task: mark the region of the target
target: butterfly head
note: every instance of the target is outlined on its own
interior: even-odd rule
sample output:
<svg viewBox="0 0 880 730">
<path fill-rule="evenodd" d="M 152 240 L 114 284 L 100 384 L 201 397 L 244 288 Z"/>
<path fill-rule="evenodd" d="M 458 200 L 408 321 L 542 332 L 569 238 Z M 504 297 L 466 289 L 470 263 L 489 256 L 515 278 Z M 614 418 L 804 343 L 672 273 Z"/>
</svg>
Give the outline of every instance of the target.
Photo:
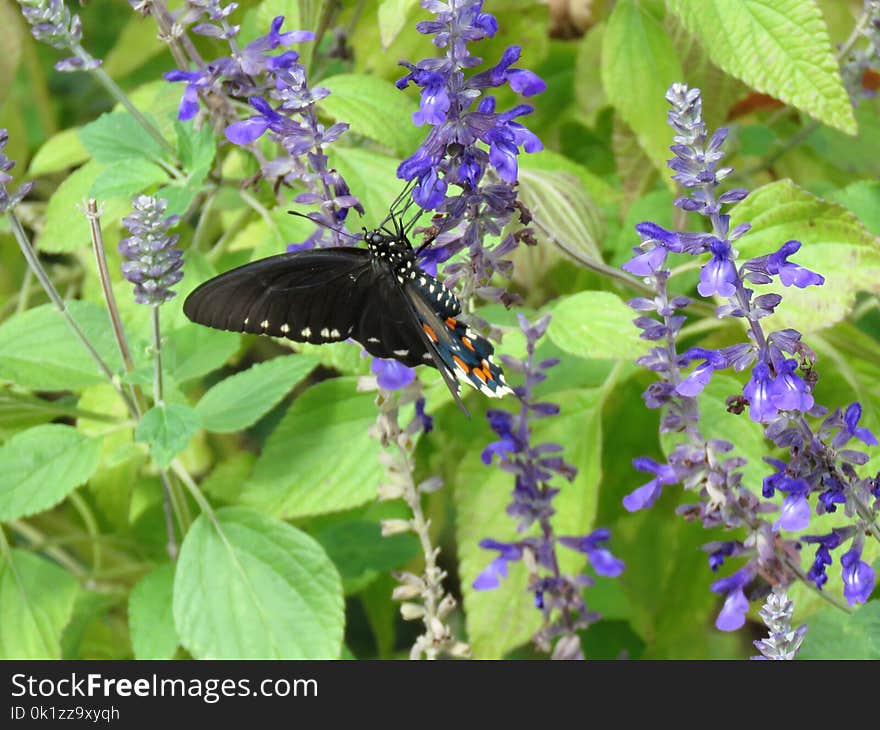
<svg viewBox="0 0 880 730">
<path fill-rule="evenodd" d="M 378 261 L 387 263 L 391 268 L 400 282 L 413 278 L 418 270 L 416 259 L 411 246 L 406 238 L 401 235 L 394 235 L 381 229 L 377 229 L 370 231 L 364 231 L 364 239 L 373 258 Z"/>
</svg>

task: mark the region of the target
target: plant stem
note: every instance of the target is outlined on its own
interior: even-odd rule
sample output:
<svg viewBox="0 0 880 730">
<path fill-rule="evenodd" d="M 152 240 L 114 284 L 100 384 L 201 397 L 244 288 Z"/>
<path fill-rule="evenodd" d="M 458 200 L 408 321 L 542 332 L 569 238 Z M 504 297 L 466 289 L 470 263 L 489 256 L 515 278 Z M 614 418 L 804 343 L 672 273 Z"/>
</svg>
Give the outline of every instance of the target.
<svg viewBox="0 0 880 730">
<path fill-rule="evenodd" d="M 119 380 L 113 373 L 108 365 L 82 330 L 68 309 L 66 304 L 48 276 L 13 210 L 8 210 L 7 214 L 12 228 L 13 234 L 29 266 L 51 301 L 65 319 L 69 326 L 97 364 L 101 372 L 114 388 L 125 403 L 131 415 L 137 418 L 137 408 L 129 394 L 123 389 Z"/>
</svg>

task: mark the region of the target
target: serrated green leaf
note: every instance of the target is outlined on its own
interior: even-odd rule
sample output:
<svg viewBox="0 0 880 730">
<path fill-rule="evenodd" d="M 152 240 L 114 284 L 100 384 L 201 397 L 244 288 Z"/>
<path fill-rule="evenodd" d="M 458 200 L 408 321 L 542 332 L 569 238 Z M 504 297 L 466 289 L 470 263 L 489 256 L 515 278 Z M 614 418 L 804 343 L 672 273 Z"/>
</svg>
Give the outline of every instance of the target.
<svg viewBox="0 0 880 730">
<path fill-rule="evenodd" d="M 552 309 L 552 317 L 548 331 L 551 341 L 564 350 L 585 359 L 621 359 L 632 360 L 640 356 L 646 350 L 646 345 L 638 336 L 638 331 L 632 323 L 634 316 L 632 310 L 615 295 L 607 292 L 586 291 L 557 300 Z"/>
<path fill-rule="evenodd" d="M 807 633 L 799 655 L 799 659 L 826 660 L 839 660 L 843 659 L 858 660 L 880 659 L 880 601 L 875 600 L 862 605 L 852 616 L 830 606 L 809 617 Z M 797 611 L 795 613 L 793 626 L 797 625 Z"/>
<path fill-rule="evenodd" d="M 831 197 L 834 201 L 843 205 L 857 216 L 865 227 L 876 236 L 880 236 L 880 182 L 873 180 L 860 180 L 835 193 Z"/>
<path fill-rule="evenodd" d="M 168 373 L 179 383 L 183 383 L 211 372 L 221 367 L 239 349 L 241 338 L 237 333 L 219 331 L 205 327 L 187 323 L 171 331 L 167 341 L 167 347 L 163 352 Z"/>
<path fill-rule="evenodd" d="M 346 377 L 326 380 L 308 389 L 295 400 L 267 441 L 242 494 L 241 501 L 275 515 L 290 518 L 338 511 L 358 506 L 374 499 L 382 472 L 378 459 L 380 446 L 367 432 L 376 417 L 373 394 L 356 392 L 356 378 Z"/>
<path fill-rule="evenodd" d="M 509 574 L 498 588 L 488 591 L 473 590 L 472 584 L 476 577 L 498 555 L 492 551 L 481 549 L 478 544 L 484 537 L 506 542 L 517 537 L 516 522 L 505 512 L 513 486 L 513 476 L 494 465 L 487 466 L 480 460 L 480 449 L 471 449 L 455 472 L 456 531 L 468 634 L 476 658 L 499 659 L 508 651 L 528 641 L 541 624 L 541 612 L 534 607 L 533 597 L 527 589 L 527 573 L 520 562 L 509 564 Z M 567 444 L 563 457 L 578 468 L 577 476 L 571 484 L 560 479 L 557 485 L 561 490 L 555 501 L 556 513 L 552 521 L 557 535 L 585 535 L 591 531 L 598 501 L 598 489 L 601 478 L 601 391 L 597 389 L 554 392 L 553 401 L 563 405 L 559 416 L 534 422 L 531 443 L 555 442 Z M 571 551 L 559 551 L 565 570 L 582 570 L 585 562 Z M 485 444 L 491 439 L 491 434 L 474 433 L 470 436 Z M 577 430 L 578 438 L 574 444 L 567 436 Z M 489 430 L 482 424 L 481 431 Z"/>
<path fill-rule="evenodd" d="M 418 5 L 418 0 L 381 0 L 377 10 L 379 32 L 383 48 L 387 50 L 402 30 L 412 9 Z"/>
<path fill-rule="evenodd" d="M 128 615 L 132 646 L 136 659 L 173 659 L 179 642 L 174 624 L 173 601 L 174 567 L 170 565 L 163 565 L 143 577 L 131 591 L 128 604 Z"/>
<path fill-rule="evenodd" d="M 29 552 L 13 549 L 0 559 L 0 605 L 3 609 L 0 624 L 0 656 L 4 659 L 61 659 L 61 633 L 70 619 L 79 587 L 75 578 L 57 565 Z"/>
<path fill-rule="evenodd" d="M 52 305 L 46 304 L 26 311 L 9 319 L 0 326 L 0 379 L 8 380 L 29 388 L 43 390 L 70 390 L 106 381 L 84 346 L 76 337 L 63 317 Z M 109 317 L 102 307 L 90 302 L 71 301 L 66 304 L 72 316 L 114 373 L 122 369 L 118 348 L 110 326 Z"/>
<path fill-rule="evenodd" d="M 101 443 L 99 439 L 91 439 L 81 434 L 74 427 L 58 424 L 43 424 L 16 434 L 0 448 L 0 521 L 18 519 L 47 509 L 61 502 L 71 491 L 88 480 L 97 467 L 100 459 Z"/>
<path fill-rule="evenodd" d="M 379 575 L 401 567 L 418 554 L 420 545 L 413 534 L 401 534 L 382 538 L 379 523 L 360 520 L 348 521 L 324 528 L 316 532 L 315 539 L 322 545 L 340 573 L 346 595 L 358 592 L 368 585 Z"/>
<path fill-rule="evenodd" d="M 95 161 L 103 163 L 112 163 L 134 159 L 143 159 L 152 160 L 162 157 L 162 151 L 157 141 L 127 112 L 104 113 L 94 121 L 79 129 L 78 136 Z"/>
<path fill-rule="evenodd" d="M 214 386 L 203 395 L 196 408 L 203 425 L 207 430 L 220 433 L 236 432 L 247 428 L 280 402 L 293 386 L 307 376 L 318 365 L 318 358 L 306 355 L 280 357 L 254 365 L 247 370 L 229 377 Z"/>
<path fill-rule="evenodd" d="M 335 567 L 319 544 L 312 538 L 288 524 L 247 509 L 230 507 L 216 511 L 216 523 L 203 514 L 192 526 L 181 547 L 174 584 L 174 620 L 181 642 L 196 658 L 251 659 L 337 659 L 341 650 L 344 621 L 344 606 L 340 579 Z"/>
<path fill-rule="evenodd" d="M 160 184 L 168 180 L 168 174 L 164 169 L 146 159 L 130 159 L 124 166 L 118 165 L 113 165 L 102 170 L 95 179 L 89 192 L 89 196 L 101 200 L 117 197 L 129 197 L 142 192 L 153 185 Z"/>
<path fill-rule="evenodd" d="M 77 165 L 89 159 L 89 154 L 80 141 L 77 128 L 71 128 L 59 132 L 48 139 L 39 149 L 32 159 L 28 171 L 28 177 L 32 178 L 67 169 Z"/>
<path fill-rule="evenodd" d="M 331 95 L 320 102 L 322 110 L 338 121 L 344 121 L 351 125 L 350 131 L 364 136 L 389 149 L 399 156 L 405 156 L 413 154 L 426 133 L 412 124 L 411 114 L 417 110 L 416 105 L 391 83 L 375 76 L 362 74 L 342 74 L 322 80 L 320 85 L 331 90 Z"/>
<path fill-rule="evenodd" d="M 68 252 L 89 245 L 89 227 L 87 219 L 81 210 L 84 200 L 88 197 L 95 181 L 105 168 L 93 159 L 69 175 L 61 184 L 50 199 L 46 211 L 46 224 L 39 237 L 38 246 L 41 251 L 52 253 Z M 104 207 L 102 218 L 105 222 L 117 220 L 129 210 L 131 201 L 117 198 L 103 201 Z"/>
<path fill-rule="evenodd" d="M 160 468 L 167 468 L 175 457 L 184 449 L 200 427 L 200 419 L 195 410 L 183 404 L 173 403 L 155 406 L 145 413 L 135 431 L 135 441 L 148 443 L 152 457 Z"/>
<path fill-rule="evenodd" d="M 620 0 L 613 10 L 604 33 L 600 71 L 605 94 L 625 122 L 634 132 L 640 144 L 657 169 L 665 171 L 671 140 L 671 134 L 666 122 L 668 105 L 664 98 L 669 85 L 683 79 L 683 71 L 674 47 L 661 22 L 651 11 L 651 5 L 633 0 Z"/>
<path fill-rule="evenodd" d="M 802 332 L 815 332 L 844 319 L 853 307 L 857 293 L 861 291 L 880 292 L 880 241 L 869 233 L 856 217 L 842 206 L 817 197 L 784 179 L 761 187 L 732 210 L 731 226 L 747 221 L 752 223 L 752 230 L 736 243 L 742 257 L 751 257 L 775 252 L 786 241 L 793 239 L 803 242 L 802 248 L 789 260 L 825 276 L 825 285 L 799 289 L 795 287 L 783 287 L 777 282 L 759 288 L 761 293 L 776 291 L 784 297 L 775 314 L 765 320 L 767 330 L 792 327 Z"/>
<path fill-rule="evenodd" d="M 186 122 L 175 121 L 175 128 L 177 135 L 177 147 L 179 159 L 186 169 L 191 172 L 205 168 L 210 168 L 216 152 L 216 141 L 213 133 L 210 124 L 203 124 L 199 130 L 192 121 Z"/>
<path fill-rule="evenodd" d="M 65 416 L 74 417 L 79 414 L 74 397 L 64 397 L 57 400 L 49 400 L 10 388 L 0 388 L 0 443 L 18 431 Z"/>
<path fill-rule="evenodd" d="M 712 61 L 726 72 L 740 79 L 757 91 L 772 95 L 824 123 L 851 134 L 857 131 L 849 97 L 841 81 L 838 66 L 821 11 L 814 0 L 705 0 L 695 3 L 684 0 L 671 0 L 669 6 L 681 19 L 690 32 L 698 37 Z"/>
</svg>

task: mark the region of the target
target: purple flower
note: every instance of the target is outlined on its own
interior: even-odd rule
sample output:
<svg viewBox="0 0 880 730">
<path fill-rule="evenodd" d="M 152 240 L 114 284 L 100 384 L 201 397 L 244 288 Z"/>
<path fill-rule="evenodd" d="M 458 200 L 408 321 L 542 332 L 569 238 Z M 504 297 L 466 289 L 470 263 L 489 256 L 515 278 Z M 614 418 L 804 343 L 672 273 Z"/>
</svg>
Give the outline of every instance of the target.
<svg viewBox="0 0 880 730">
<path fill-rule="evenodd" d="M 790 531 L 799 531 L 804 529 L 809 525 L 811 517 L 811 510 L 808 502 L 806 498 L 806 493 L 797 493 L 793 492 L 784 499 L 781 506 L 781 515 L 774 525 L 774 529 L 784 529 Z"/>
<path fill-rule="evenodd" d="M 753 577 L 752 573 L 746 569 L 741 569 L 730 576 L 715 581 L 711 587 L 712 592 L 727 594 L 723 606 L 716 620 L 715 624 L 718 629 L 724 631 L 736 631 L 745 624 L 745 615 L 749 608 L 749 603 L 744 593 L 744 587 L 750 583 Z"/>
<path fill-rule="evenodd" d="M 676 392 L 680 395 L 691 397 L 698 395 L 710 381 L 712 373 L 717 369 L 727 368 L 727 358 L 720 352 L 696 347 L 690 349 L 682 355 L 682 361 L 690 361 L 696 359 L 703 359 L 703 363 L 697 366 L 691 374 L 676 386 Z"/>
<path fill-rule="evenodd" d="M 661 494 L 662 487 L 671 484 L 677 483 L 679 480 L 673 468 L 667 464 L 662 465 L 649 457 L 638 457 L 631 462 L 637 470 L 655 474 L 655 478 L 635 490 L 623 499 L 623 504 L 626 509 L 631 512 L 651 507 Z"/>
<path fill-rule="evenodd" d="M 774 380 L 770 374 L 769 366 L 764 362 L 758 362 L 753 369 L 751 378 L 743 390 L 743 395 L 748 399 L 750 416 L 754 421 L 761 422 L 769 421 L 777 415 L 778 409 L 774 402 L 772 395 L 774 388 Z"/>
<path fill-rule="evenodd" d="M 168 201 L 151 196 L 139 195 L 133 201 L 134 212 L 122 220 L 132 235 L 120 241 L 119 250 L 125 260 L 121 266 L 122 275 L 134 285 L 135 302 L 157 306 L 174 297 L 176 293 L 170 288 L 183 278 L 183 253 L 177 246 L 178 235 L 167 233 L 178 222 L 179 216 L 164 216 Z"/>
<path fill-rule="evenodd" d="M 708 297 L 716 294 L 723 297 L 731 297 L 735 294 L 738 277 L 735 267 L 731 258 L 730 242 L 717 239 L 713 239 L 709 245 L 712 256 L 711 260 L 702 267 L 699 283 L 697 289 L 701 296 Z"/>
<path fill-rule="evenodd" d="M 842 421 L 844 422 L 839 432 L 832 441 L 833 448 L 840 448 L 853 438 L 857 438 L 869 446 L 874 446 L 878 444 L 877 439 L 868 428 L 858 426 L 862 413 L 862 408 L 860 402 L 854 402 L 847 407 Z"/>
<path fill-rule="evenodd" d="M 515 544 L 502 543 L 491 539 L 484 539 L 479 544 L 481 548 L 499 551 L 499 556 L 494 560 L 477 576 L 472 585 L 475 590 L 490 590 L 500 586 L 500 580 L 506 577 L 508 572 L 507 563 L 522 559 L 522 548 Z"/>
<path fill-rule="evenodd" d="M 824 277 L 786 259 L 800 249 L 801 243 L 795 240 L 789 240 L 778 251 L 768 256 L 767 261 L 767 267 L 770 274 L 778 275 L 784 286 L 795 286 L 799 288 L 804 288 L 814 285 L 818 286 L 824 284 Z"/>
<path fill-rule="evenodd" d="M 624 563 L 600 544 L 610 539 L 610 531 L 606 528 L 599 528 L 586 537 L 561 537 L 557 539 L 559 543 L 573 550 L 586 554 L 590 563 L 598 575 L 610 577 L 615 577 L 621 574 L 624 568 Z"/>
<path fill-rule="evenodd" d="M 186 87 L 178 109 L 178 120 L 187 121 L 195 117 L 199 109 L 199 90 L 207 88 L 211 85 L 211 78 L 209 73 L 184 71 L 175 69 L 163 74 L 164 79 L 171 82 L 186 82 Z"/>
<path fill-rule="evenodd" d="M 854 547 L 841 557 L 842 575 L 844 586 L 844 596 L 850 605 L 866 603 L 873 590 L 875 582 L 875 571 L 869 564 L 861 559 L 861 549 Z"/>
<path fill-rule="evenodd" d="M 797 360 L 788 359 L 777 365 L 777 376 L 772 382 L 770 389 L 770 398 L 774 406 L 780 410 L 798 411 L 805 412 L 810 410 L 814 404 L 814 399 L 805 383 L 795 372 L 798 366 Z"/>
<path fill-rule="evenodd" d="M 819 589 L 828 581 L 826 570 L 827 566 L 832 564 L 833 560 L 830 552 L 837 548 L 853 535 L 854 530 L 850 528 L 833 528 L 829 534 L 814 536 L 805 536 L 801 539 L 806 543 L 818 545 L 813 564 L 807 575 L 808 579 L 813 581 Z"/>
<path fill-rule="evenodd" d="M 415 370 L 393 359 L 386 359 L 374 357 L 371 364 L 371 372 L 377 376 L 377 380 L 379 387 L 385 390 L 397 390 L 405 387 L 411 383 L 415 377 Z"/>
</svg>

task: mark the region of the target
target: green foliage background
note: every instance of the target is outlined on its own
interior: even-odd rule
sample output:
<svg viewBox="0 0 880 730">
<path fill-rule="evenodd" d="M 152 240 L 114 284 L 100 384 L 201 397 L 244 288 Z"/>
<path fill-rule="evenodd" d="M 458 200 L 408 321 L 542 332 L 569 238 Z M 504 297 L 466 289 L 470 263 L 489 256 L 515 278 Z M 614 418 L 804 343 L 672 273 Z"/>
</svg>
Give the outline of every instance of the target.
<svg viewBox="0 0 880 730">
<path fill-rule="evenodd" d="M 4 218 L 0 223 L 0 518 L 6 543 L 0 562 L 0 657 L 108 658 L 237 657 L 310 658 L 407 656 L 416 628 L 400 620 L 389 571 L 421 566 L 420 548 L 412 535 L 380 538 L 379 520 L 406 515 L 402 505 L 376 502 L 381 448 L 367 433 L 376 415 L 373 395 L 355 389 L 368 364 L 350 344 L 292 349 L 276 341 L 199 328 L 182 317 L 181 302 L 194 286 L 219 271 L 280 250 L 309 231 L 307 222 L 286 215 L 267 189 L 241 196 L 237 183 L 258 171 L 252 158 L 175 117 L 182 88 L 160 79 L 173 64 L 150 19 L 134 14 L 124 0 L 96 0 L 72 9 L 83 17 L 85 45 L 175 147 L 182 169 L 88 76 L 53 72 L 60 53 L 34 42 L 13 0 L 0 0 L 0 127 L 7 127 L 17 183 L 34 179 L 37 188 L 18 210 L 72 314 L 116 372 L 122 372 L 91 253 L 86 219 L 76 207 L 86 195 L 100 199 L 115 291 L 135 358 L 134 383 L 151 382 L 149 310 L 133 303 L 115 248 L 132 195 L 145 191 L 169 198 L 187 254 L 179 295 L 162 309 L 168 405 L 135 425 L 29 273 Z M 523 64 L 549 82 L 526 123 L 545 142 L 546 152 L 521 158 L 521 196 L 553 235 L 515 254 L 514 288 L 525 297 L 524 313 L 553 312 L 553 323 L 539 355 L 564 357 L 539 392 L 564 407 L 559 417 L 540 422 L 535 437 L 561 442 L 580 473 L 558 498 L 557 531 L 580 535 L 600 525 L 612 528 L 611 548 L 628 566 L 619 580 L 599 579 L 586 598 L 605 618 L 581 635 L 586 658 L 738 658 L 750 655 L 759 624 L 725 635 L 712 627 L 719 604 L 701 545 L 717 537 L 673 514 L 682 495 L 671 489 L 650 512 L 627 514 L 620 499 L 643 481 L 630 465 L 636 455 L 661 456 L 656 413 L 644 409 L 640 395 L 651 378 L 632 364 L 643 349 L 624 303 L 634 292 L 577 264 L 578 257 L 620 266 L 637 240 L 632 225 L 649 219 L 671 227 L 674 191 L 665 165 L 670 137 L 663 94 L 673 80 L 702 88 L 706 119 L 714 126 L 728 120 L 736 185 L 759 189 L 736 209 L 734 222 L 753 222 L 740 252 L 756 256 L 794 237 L 805 243 L 798 262 L 827 276 L 825 287 L 786 293 L 774 325 L 798 326 L 819 355 L 817 401 L 834 406 L 860 400 L 868 428 L 880 429 L 880 312 L 880 121 L 875 100 L 851 108 L 833 51 L 848 36 L 861 3 L 830 0 L 626 0 L 595 2 L 590 27 L 567 38 L 553 37 L 548 5 L 530 0 L 486 0 L 501 32 L 473 49 L 491 64 L 509 43 L 523 46 Z M 418 97 L 394 89 L 399 59 L 419 60 L 435 50 L 413 25 L 427 16 L 414 0 L 328 3 L 317 0 L 243 0 L 237 13 L 245 42 L 265 32 L 272 17 L 286 15 L 286 28 L 312 28 L 325 10 L 348 35 L 351 59 L 330 58 L 328 35 L 309 63 L 311 81 L 334 92 L 319 107 L 325 121 L 347 121 L 352 127 L 328 154 L 366 208 L 363 226 L 380 221 L 400 187 L 395 166 L 418 145 L 425 131 L 409 123 Z M 474 592 L 469 586 L 491 557 L 477 541 L 514 536 L 514 524 L 504 511 L 513 484 L 508 474 L 481 464 L 479 453 L 494 438 L 483 415 L 489 404 L 476 393 L 467 394 L 470 421 L 454 406 L 434 371 L 422 373 L 436 428 L 418 443 L 416 477 L 440 473 L 446 484 L 427 504 L 450 588 L 464 600 L 452 623 L 478 658 L 533 657 L 529 637 L 541 625 L 519 564 L 496 592 Z M 804 656 L 878 658 L 876 599 L 849 621 L 806 591 L 796 594 L 796 620 L 811 623 Z M 175 566 L 167 561 L 158 464 L 195 477 L 216 512 L 212 523 L 193 500 L 185 505 L 193 519 Z M 759 486 L 766 445 L 756 424 L 726 413 L 723 399 L 742 385 L 717 376 L 701 402 L 712 429 L 736 442 Z M 513 312 L 490 306 L 478 312 L 507 331 L 499 351 L 521 356 L 525 348 Z M 710 320 L 690 332 L 691 341 L 720 347 L 743 337 L 734 325 Z M 202 37 L 197 43 L 209 59 L 225 51 Z M 678 282 L 683 290 L 697 282 L 692 269 Z M 515 101 L 501 92 L 500 108 Z M 839 577 L 826 590 L 840 592 Z"/>
</svg>

